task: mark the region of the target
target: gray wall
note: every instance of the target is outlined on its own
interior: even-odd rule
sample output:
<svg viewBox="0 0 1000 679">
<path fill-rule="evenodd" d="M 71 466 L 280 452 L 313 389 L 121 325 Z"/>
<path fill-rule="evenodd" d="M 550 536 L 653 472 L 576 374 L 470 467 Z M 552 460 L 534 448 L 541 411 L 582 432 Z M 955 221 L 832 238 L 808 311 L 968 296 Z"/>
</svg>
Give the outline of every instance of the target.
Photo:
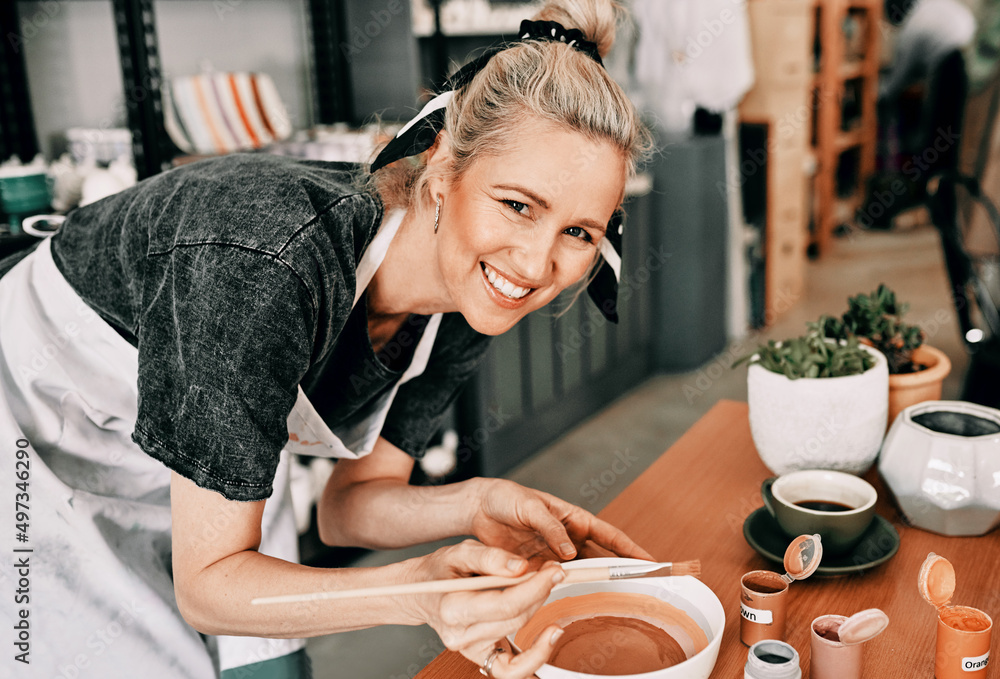
<svg viewBox="0 0 1000 679">
<path fill-rule="evenodd" d="M 305 0 L 162 0 L 154 3 L 164 76 L 198 74 L 205 63 L 217 71 L 260 71 L 272 75 L 296 129 L 312 124 L 308 19 Z M 85 2 L 20 2 L 20 15 L 36 30 L 23 32 L 25 54 L 34 116 L 42 152 L 50 157 L 63 149 L 62 132 L 69 127 L 107 128 L 126 125 L 121 78 L 111 0 L 92 0 Z"/>
<path fill-rule="evenodd" d="M 356 122 L 372 122 L 374 113 L 386 120 L 409 120 L 419 109 L 417 103 L 420 86 L 420 65 L 416 40 L 413 35 L 410 0 L 346 0 L 345 44 L 340 47 L 348 62 L 353 96 L 354 117 Z"/>
</svg>

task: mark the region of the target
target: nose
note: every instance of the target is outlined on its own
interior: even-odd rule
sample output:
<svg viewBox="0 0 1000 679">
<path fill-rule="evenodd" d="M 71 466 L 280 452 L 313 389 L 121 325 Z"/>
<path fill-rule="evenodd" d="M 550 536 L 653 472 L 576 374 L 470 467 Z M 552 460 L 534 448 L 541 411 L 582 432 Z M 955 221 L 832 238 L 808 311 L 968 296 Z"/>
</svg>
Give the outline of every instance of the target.
<svg viewBox="0 0 1000 679">
<path fill-rule="evenodd" d="M 540 287 L 549 281 L 555 265 L 555 257 L 556 237 L 538 229 L 525 234 L 511 247 L 510 258 L 516 270 L 512 272 L 533 283 L 536 287 Z"/>
</svg>

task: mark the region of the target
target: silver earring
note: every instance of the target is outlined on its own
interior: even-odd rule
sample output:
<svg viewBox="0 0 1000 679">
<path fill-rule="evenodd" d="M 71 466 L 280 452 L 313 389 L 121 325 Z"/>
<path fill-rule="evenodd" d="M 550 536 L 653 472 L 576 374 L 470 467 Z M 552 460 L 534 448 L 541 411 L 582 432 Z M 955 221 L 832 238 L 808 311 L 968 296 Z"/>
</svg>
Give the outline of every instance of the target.
<svg viewBox="0 0 1000 679">
<path fill-rule="evenodd" d="M 434 230 L 435 235 L 438 231 L 441 205 L 441 199 L 439 195 L 437 198 L 435 214 Z"/>
</svg>

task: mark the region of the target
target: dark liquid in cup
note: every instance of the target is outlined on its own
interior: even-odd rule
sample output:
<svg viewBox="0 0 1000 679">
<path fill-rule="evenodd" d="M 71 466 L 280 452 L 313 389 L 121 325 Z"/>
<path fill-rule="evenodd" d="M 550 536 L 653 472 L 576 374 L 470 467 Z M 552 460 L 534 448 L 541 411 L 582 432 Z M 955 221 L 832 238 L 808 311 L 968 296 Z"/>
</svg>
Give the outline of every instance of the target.
<svg viewBox="0 0 1000 679">
<path fill-rule="evenodd" d="M 793 504 L 806 509 L 829 512 L 840 512 L 851 511 L 856 508 L 841 503 L 828 501 L 800 501 Z"/>
</svg>

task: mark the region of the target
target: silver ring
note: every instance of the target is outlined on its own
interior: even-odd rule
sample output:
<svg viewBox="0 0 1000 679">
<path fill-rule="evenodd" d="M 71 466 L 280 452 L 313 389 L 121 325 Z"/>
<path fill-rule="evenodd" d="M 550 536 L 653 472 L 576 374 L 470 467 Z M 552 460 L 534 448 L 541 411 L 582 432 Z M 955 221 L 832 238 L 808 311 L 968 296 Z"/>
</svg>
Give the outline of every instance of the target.
<svg viewBox="0 0 1000 679">
<path fill-rule="evenodd" d="M 492 669 L 493 664 L 497 656 L 502 653 L 506 652 L 506 649 L 499 647 L 493 649 L 487 658 L 483 666 L 479 668 L 481 674 L 492 679 L 493 678 Z"/>
</svg>

